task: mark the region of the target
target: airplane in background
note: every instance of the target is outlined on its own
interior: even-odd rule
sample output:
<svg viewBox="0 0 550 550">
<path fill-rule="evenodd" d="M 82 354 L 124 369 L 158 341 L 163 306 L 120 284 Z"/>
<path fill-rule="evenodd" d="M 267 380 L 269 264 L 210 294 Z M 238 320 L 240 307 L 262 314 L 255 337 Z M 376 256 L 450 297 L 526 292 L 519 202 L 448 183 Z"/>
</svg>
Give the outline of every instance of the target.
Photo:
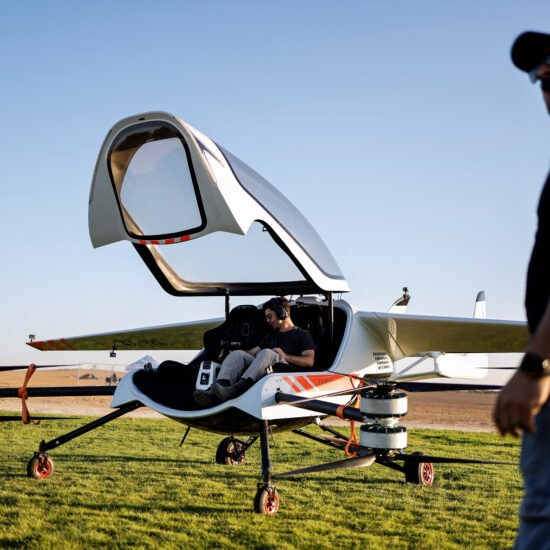
<svg viewBox="0 0 550 550">
<path fill-rule="evenodd" d="M 265 179 L 237 157 L 182 120 L 165 112 L 152 112 L 123 119 L 109 131 L 98 156 L 89 197 L 89 232 L 94 248 L 127 239 L 165 291 L 176 297 L 219 296 L 225 300 L 225 318 L 89 335 L 27 342 L 38 351 L 137 350 L 202 350 L 186 365 L 168 361 L 155 369 L 145 368 L 126 375 L 115 388 L 26 388 L 27 396 L 54 395 L 114 394 L 111 405 L 115 412 L 41 445 L 26 468 L 30 477 L 47 478 L 55 469 L 48 451 L 143 405 L 183 424 L 193 427 L 226 435 L 215 454 L 218 463 L 241 465 L 247 449 L 260 437 L 263 476 L 254 500 L 254 511 L 271 515 L 280 509 L 275 477 L 378 463 L 404 473 L 407 481 L 429 486 L 434 480 L 434 462 L 481 462 L 475 460 L 427 456 L 422 453 L 405 454 L 407 431 L 398 421 L 407 413 L 407 390 L 431 390 L 434 386 L 417 380 L 437 377 L 481 379 L 487 372 L 487 353 L 522 352 L 529 336 L 524 322 L 485 319 L 484 293 L 478 295 L 473 319 L 410 315 L 405 312 L 410 297 L 407 288 L 387 313 L 358 310 L 339 296 L 349 291 L 348 284 L 325 244 L 299 210 Z M 292 295 L 291 316 L 295 324 L 311 332 L 317 347 L 314 367 L 305 371 L 291 365 L 275 365 L 270 373 L 237 398 L 204 408 L 193 399 L 194 390 L 209 388 L 217 376 L 219 350 L 251 349 L 269 330 L 261 308 L 253 304 L 230 308 L 230 297 L 258 297 Z M 348 459 L 272 475 L 268 432 L 289 430 L 346 452 Z M 321 418 L 329 414 L 361 424 L 358 442 L 323 423 Z M 330 435 L 320 436 L 303 431 L 303 426 L 314 422 Z M 0 390 L 0 397 L 14 396 L 14 389 Z M 468 388 L 490 387 L 481 383 Z M 245 442 L 234 435 L 247 435 Z"/>
</svg>

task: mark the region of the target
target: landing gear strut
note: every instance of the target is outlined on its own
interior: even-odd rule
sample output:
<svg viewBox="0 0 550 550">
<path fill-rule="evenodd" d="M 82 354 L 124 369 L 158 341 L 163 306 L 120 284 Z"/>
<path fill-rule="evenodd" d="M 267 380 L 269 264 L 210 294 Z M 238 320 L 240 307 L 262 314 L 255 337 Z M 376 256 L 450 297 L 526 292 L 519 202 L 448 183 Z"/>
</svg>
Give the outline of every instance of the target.
<svg viewBox="0 0 550 550">
<path fill-rule="evenodd" d="M 48 442 L 42 441 L 39 446 L 39 449 L 27 464 L 27 475 L 32 478 L 40 479 L 48 477 L 52 475 L 54 471 L 54 461 L 48 456 L 47 451 L 57 447 L 69 441 L 117 418 L 142 406 L 142 403 L 136 401 L 123 406 L 115 411 L 109 414 Z"/>
<path fill-rule="evenodd" d="M 260 433 L 261 455 L 262 472 L 263 482 L 258 484 L 258 489 L 254 501 L 254 511 L 261 514 L 272 515 L 276 514 L 279 508 L 279 496 L 275 485 L 271 483 L 271 465 L 269 444 L 268 435 L 268 422 L 263 420 Z"/>
</svg>

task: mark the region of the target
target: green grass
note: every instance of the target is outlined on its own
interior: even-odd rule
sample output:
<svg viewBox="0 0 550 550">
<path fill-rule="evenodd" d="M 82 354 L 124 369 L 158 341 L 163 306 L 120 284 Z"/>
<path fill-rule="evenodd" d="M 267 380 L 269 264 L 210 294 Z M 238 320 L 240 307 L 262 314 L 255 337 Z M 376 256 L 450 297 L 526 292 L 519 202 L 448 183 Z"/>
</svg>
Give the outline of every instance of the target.
<svg viewBox="0 0 550 550">
<path fill-rule="evenodd" d="M 90 419 L 53 421 L 27 426 L 14 422 L 0 424 L 3 457 L 0 463 L 0 548 L 331 548 L 510 548 L 517 525 L 517 514 L 522 485 L 517 466 L 493 466 L 436 465 L 436 481 L 432 487 L 425 488 L 405 483 L 403 474 L 377 465 L 277 480 L 282 507 L 275 517 L 255 515 L 252 504 L 260 474 L 260 455 L 258 442 L 247 453 L 246 463 L 239 468 L 215 464 L 215 450 L 222 437 L 192 429 L 182 449 L 178 445 L 185 427 L 168 420 L 121 418 L 49 452 L 56 465 L 56 473 L 46 481 L 26 478 L 26 465 L 42 439 L 49 440 L 85 423 Z M 423 430 L 409 432 L 409 451 L 419 450 L 438 455 L 513 461 L 518 461 L 519 449 L 517 442 L 492 434 Z M 276 434 L 272 457 L 275 473 L 345 457 L 341 452 L 290 433 Z"/>
</svg>

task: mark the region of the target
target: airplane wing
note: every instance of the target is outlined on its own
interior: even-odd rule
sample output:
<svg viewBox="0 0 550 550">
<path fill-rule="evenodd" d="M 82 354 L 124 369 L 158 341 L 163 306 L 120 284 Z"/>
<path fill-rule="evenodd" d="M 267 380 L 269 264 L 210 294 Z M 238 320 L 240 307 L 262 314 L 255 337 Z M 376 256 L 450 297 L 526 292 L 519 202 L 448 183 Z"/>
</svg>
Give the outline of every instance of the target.
<svg viewBox="0 0 550 550">
<path fill-rule="evenodd" d="M 29 346 L 44 351 L 80 351 L 105 350 L 198 350 L 203 348 L 203 336 L 206 331 L 216 327 L 223 323 L 224 318 L 181 323 L 168 325 L 81 336 L 47 340 L 26 342 Z"/>
<path fill-rule="evenodd" d="M 525 322 L 482 319 L 403 315 L 396 314 L 358 311 L 357 316 L 362 325 L 377 335 L 390 352 L 391 359 L 396 360 L 423 352 L 436 351 L 451 353 L 500 353 L 523 352 L 530 336 Z"/>
</svg>

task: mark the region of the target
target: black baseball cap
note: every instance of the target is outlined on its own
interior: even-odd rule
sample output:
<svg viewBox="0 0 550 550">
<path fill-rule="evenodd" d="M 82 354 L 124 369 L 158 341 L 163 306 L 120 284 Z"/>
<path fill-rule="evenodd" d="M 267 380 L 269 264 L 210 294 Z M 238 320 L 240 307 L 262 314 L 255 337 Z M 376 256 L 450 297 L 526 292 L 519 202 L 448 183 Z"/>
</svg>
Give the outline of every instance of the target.
<svg viewBox="0 0 550 550">
<path fill-rule="evenodd" d="M 521 70 L 527 72 L 531 71 L 542 62 L 544 54 L 550 50 L 550 34 L 542 33 L 531 31 L 527 31 L 517 37 L 512 47 L 511 54 L 512 60 L 515 66 Z"/>
</svg>

